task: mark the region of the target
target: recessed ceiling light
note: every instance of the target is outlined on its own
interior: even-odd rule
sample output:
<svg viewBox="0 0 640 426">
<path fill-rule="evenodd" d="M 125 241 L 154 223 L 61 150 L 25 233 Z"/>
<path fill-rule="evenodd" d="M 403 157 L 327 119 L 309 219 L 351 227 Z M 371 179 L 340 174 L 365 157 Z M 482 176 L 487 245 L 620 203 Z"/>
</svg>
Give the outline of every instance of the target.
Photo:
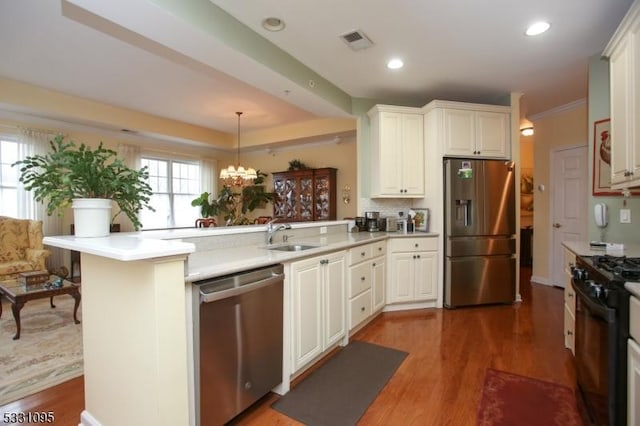
<svg viewBox="0 0 640 426">
<path fill-rule="evenodd" d="M 274 32 L 281 31 L 285 28 L 285 24 L 284 21 L 276 17 L 270 17 L 263 19 L 262 24 L 263 28 L 267 29 L 266 30 Z"/>
<path fill-rule="evenodd" d="M 532 24 L 528 27 L 525 33 L 528 36 L 534 36 L 539 35 L 545 32 L 550 29 L 551 24 L 545 21 L 540 21 Z"/>
<path fill-rule="evenodd" d="M 401 59 L 395 58 L 388 61 L 387 66 L 390 69 L 399 69 L 403 67 L 404 65 L 403 61 Z"/>
<path fill-rule="evenodd" d="M 522 128 L 520 131 L 523 136 L 532 136 L 534 133 L 534 128 L 532 127 L 524 127 L 526 128 Z"/>
</svg>

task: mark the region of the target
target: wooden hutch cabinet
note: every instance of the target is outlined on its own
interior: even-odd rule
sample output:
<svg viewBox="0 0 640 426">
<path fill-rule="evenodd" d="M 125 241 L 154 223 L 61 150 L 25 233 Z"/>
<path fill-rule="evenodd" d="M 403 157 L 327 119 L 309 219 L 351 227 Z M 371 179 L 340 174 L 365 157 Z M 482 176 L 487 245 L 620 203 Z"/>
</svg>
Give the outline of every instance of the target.
<svg viewBox="0 0 640 426">
<path fill-rule="evenodd" d="M 306 169 L 273 173 L 274 187 L 275 196 L 273 217 L 283 221 L 296 222 L 332 220 L 336 220 L 336 180 L 337 168 L 322 168 L 320 169 Z"/>
</svg>

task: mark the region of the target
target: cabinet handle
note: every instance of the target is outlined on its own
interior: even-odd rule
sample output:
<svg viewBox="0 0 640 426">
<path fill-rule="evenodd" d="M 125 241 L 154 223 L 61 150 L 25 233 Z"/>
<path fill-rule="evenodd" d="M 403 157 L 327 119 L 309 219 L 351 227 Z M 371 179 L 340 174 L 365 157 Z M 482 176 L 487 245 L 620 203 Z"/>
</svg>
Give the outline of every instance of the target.
<svg viewBox="0 0 640 426">
<path fill-rule="evenodd" d="M 365 256 L 365 252 L 361 252 L 361 256 L 364 257 Z"/>
<path fill-rule="evenodd" d="M 416 259 L 416 255 L 413 255 L 413 259 Z"/>
<path fill-rule="evenodd" d="M 376 263 L 372 263 L 372 266 L 375 267 L 376 265 Z"/>
<path fill-rule="evenodd" d="M 361 311 L 364 312 L 365 311 L 365 307 L 361 307 Z"/>
<path fill-rule="evenodd" d="M 420 255 L 417 255 L 418 260 L 420 257 Z"/>
<path fill-rule="evenodd" d="M 477 151 L 477 154 L 480 155 L 481 153 L 481 151 Z"/>
<path fill-rule="evenodd" d="M 570 330 L 568 330 L 567 333 L 567 335 L 571 336 L 572 334 L 573 336 L 573 332 Z"/>
<path fill-rule="evenodd" d="M 378 247 L 378 250 L 381 251 L 382 251 L 382 247 Z"/>
<path fill-rule="evenodd" d="M 568 296 L 569 298 L 573 298 L 575 296 L 571 293 L 569 293 Z"/>
<path fill-rule="evenodd" d="M 419 245 L 418 243 L 414 243 L 416 244 L 414 245 L 416 248 L 420 246 Z"/>
<path fill-rule="evenodd" d="M 361 278 L 361 281 L 365 281 L 365 277 L 363 275 Z"/>
</svg>

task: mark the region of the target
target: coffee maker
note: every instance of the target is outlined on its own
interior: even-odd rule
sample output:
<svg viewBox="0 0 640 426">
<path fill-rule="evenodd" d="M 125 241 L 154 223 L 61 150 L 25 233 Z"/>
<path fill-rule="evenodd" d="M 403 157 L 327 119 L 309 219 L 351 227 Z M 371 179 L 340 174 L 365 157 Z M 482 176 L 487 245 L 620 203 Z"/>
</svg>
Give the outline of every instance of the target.
<svg viewBox="0 0 640 426">
<path fill-rule="evenodd" d="M 377 232 L 380 230 L 378 225 L 379 213 L 380 212 L 374 211 L 368 211 L 370 212 L 365 212 L 366 230 L 369 232 Z"/>
</svg>

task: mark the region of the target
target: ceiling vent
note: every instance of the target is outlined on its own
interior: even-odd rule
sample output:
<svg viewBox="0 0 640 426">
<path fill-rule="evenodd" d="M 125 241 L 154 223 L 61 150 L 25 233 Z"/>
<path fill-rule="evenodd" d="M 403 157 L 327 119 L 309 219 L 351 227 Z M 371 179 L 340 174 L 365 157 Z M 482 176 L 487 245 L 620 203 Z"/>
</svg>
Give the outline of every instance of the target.
<svg viewBox="0 0 640 426">
<path fill-rule="evenodd" d="M 355 30 L 341 35 L 340 37 L 352 50 L 356 51 L 365 49 L 371 47 L 373 44 L 371 40 L 360 30 Z"/>
</svg>

